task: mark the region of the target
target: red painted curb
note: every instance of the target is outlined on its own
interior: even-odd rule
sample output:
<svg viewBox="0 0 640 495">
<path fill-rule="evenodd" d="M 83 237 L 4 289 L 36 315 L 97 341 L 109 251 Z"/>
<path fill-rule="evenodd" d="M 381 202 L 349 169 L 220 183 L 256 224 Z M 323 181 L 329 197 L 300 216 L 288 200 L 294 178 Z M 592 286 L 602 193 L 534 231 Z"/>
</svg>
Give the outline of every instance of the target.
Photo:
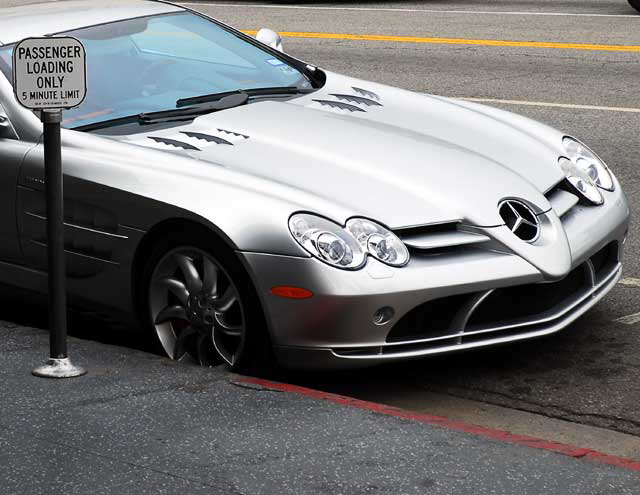
<svg viewBox="0 0 640 495">
<path fill-rule="evenodd" d="M 243 377 L 233 380 L 238 383 L 247 383 L 257 385 L 269 389 L 291 393 L 311 398 L 323 400 L 337 404 L 352 407 L 402 419 L 421 422 L 508 443 L 554 452 L 572 457 L 635 471 L 640 471 L 640 461 L 606 454 L 591 449 L 578 447 L 528 436 L 513 434 L 507 431 L 483 427 L 460 421 L 453 420 L 443 417 L 409 411 L 387 405 L 361 400 L 290 384 L 282 383 L 251 377 Z"/>
</svg>

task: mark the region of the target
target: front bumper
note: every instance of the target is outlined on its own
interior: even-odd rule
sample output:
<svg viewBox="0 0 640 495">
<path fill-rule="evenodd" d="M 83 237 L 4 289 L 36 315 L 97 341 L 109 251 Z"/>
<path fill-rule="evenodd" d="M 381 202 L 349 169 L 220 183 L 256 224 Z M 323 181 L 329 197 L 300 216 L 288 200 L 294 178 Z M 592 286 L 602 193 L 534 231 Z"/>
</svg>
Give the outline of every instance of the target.
<svg viewBox="0 0 640 495">
<path fill-rule="evenodd" d="M 371 258 L 361 271 L 345 271 L 331 267 L 314 258 L 303 258 L 254 253 L 242 253 L 251 270 L 264 306 L 276 355 L 283 366 L 298 368 L 340 368 L 357 367 L 503 343 L 551 334 L 564 328 L 589 309 L 613 287 L 621 275 L 622 249 L 628 226 L 629 212 L 626 200 L 619 188 L 608 196 L 604 207 L 576 207 L 555 224 L 561 224 L 568 239 L 572 262 L 564 282 L 545 280 L 545 274 L 517 254 L 477 248 L 469 248 L 434 256 L 413 256 L 409 264 L 401 269 L 391 268 Z M 551 291 L 566 291 L 546 307 L 505 320 L 501 319 L 499 307 L 494 319 L 486 317 L 488 301 L 499 304 L 497 289 L 508 287 L 529 287 L 538 295 L 541 282 Z M 311 290 L 315 295 L 310 299 L 292 300 L 271 295 L 270 288 L 282 285 L 300 287 Z M 396 315 L 384 325 L 374 323 L 374 314 L 382 307 L 392 307 Z M 446 303 L 430 308 L 427 303 L 438 300 Z M 475 318 L 479 313 L 486 313 L 482 319 Z"/>
</svg>

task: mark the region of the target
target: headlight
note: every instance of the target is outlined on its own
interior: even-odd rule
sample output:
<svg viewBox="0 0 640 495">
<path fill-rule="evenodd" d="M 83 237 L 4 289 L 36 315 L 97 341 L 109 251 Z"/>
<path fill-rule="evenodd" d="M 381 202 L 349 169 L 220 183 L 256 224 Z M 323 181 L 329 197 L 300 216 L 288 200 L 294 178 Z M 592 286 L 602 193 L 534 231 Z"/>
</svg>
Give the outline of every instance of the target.
<svg viewBox="0 0 640 495">
<path fill-rule="evenodd" d="M 600 191 L 589 175 L 581 169 L 572 161 L 565 157 L 560 157 L 559 162 L 560 166 L 567 180 L 581 196 L 590 202 L 596 205 L 601 205 L 605 201 Z"/>
<path fill-rule="evenodd" d="M 409 253 L 403 242 L 393 233 L 381 226 L 369 220 L 356 218 L 348 221 L 346 228 L 319 216 L 303 213 L 299 213 L 292 216 L 289 221 L 289 227 L 293 236 L 300 245 L 312 255 L 333 266 L 346 269 L 357 269 L 365 265 L 367 253 L 384 263 L 397 267 L 405 265 L 409 260 Z"/>
<path fill-rule="evenodd" d="M 564 137 L 563 144 L 565 149 L 566 155 L 576 167 L 589 176 L 591 180 L 596 186 L 609 191 L 614 191 L 614 183 L 612 175 L 608 168 L 598 156 L 594 153 L 585 145 L 578 141 L 570 137 Z"/>
<path fill-rule="evenodd" d="M 384 263 L 397 267 L 405 265 L 409 260 L 409 253 L 404 243 L 394 234 L 385 228 L 369 220 L 365 219 L 356 218 L 348 221 L 345 228 L 355 237 L 363 250 Z"/>
<path fill-rule="evenodd" d="M 289 221 L 289 227 L 292 234 L 298 243 L 312 255 L 331 265 L 346 269 L 356 269 L 362 267 L 366 260 L 365 253 L 353 236 L 338 225 L 324 218 L 309 214 L 300 213 L 292 216 Z"/>
</svg>

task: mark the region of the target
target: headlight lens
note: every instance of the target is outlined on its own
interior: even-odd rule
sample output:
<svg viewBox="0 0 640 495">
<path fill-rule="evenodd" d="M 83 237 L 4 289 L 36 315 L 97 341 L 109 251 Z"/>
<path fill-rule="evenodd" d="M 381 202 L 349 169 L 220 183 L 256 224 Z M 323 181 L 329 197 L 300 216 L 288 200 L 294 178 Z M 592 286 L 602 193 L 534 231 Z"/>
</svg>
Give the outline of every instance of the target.
<svg viewBox="0 0 640 495">
<path fill-rule="evenodd" d="M 316 246 L 321 255 L 324 259 L 329 261 L 333 264 L 347 266 L 353 262 L 353 252 L 346 242 L 334 234 L 326 232 L 320 234 L 316 239 Z"/>
<path fill-rule="evenodd" d="M 589 176 L 591 180 L 596 186 L 609 191 L 614 191 L 614 183 L 612 175 L 608 168 L 598 156 L 594 153 L 585 145 L 578 141 L 570 137 L 564 137 L 563 144 L 565 149 L 566 155 L 577 168 Z"/>
<path fill-rule="evenodd" d="M 599 189 L 588 173 L 579 168 L 574 162 L 565 157 L 560 157 L 559 162 L 560 166 L 568 181 L 583 198 L 596 205 L 601 205 L 605 201 Z"/>
<path fill-rule="evenodd" d="M 290 231 L 298 243 L 312 255 L 331 265 L 346 269 L 356 269 L 362 267 L 366 260 L 365 253 L 354 237 L 338 225 L 324 218 L 309 214 L 300 213 L 292 216 L 289 222 Z"/>
<path fill-rule="evenodd" d="M 393 233 L 387 229 L 369 220 L 365 219 L 355 218 L 347 222 L 346 228 L 355 238 L 363 250 L 384 263 L 397 267 L 405 265 L 409 260 L 409 253 L 404 243 Z"/>
<path fill-rule="evenodd" d="M 300 245 L 312 255 L 333 266 L 346 269 L 359 269 L 365 264 L 367 253 L 384 263 L 397 267 L 405 265 L 409 260 L 409 253 L 405 245 L 397 236 L 387 229 L 370 220 L 357 218 L 349 220 L 345 228 L 322 217 L 305 213 L 299 213 L 292 216 L 289 221 L 289 227 L 293 236 Z"/>
</svg>

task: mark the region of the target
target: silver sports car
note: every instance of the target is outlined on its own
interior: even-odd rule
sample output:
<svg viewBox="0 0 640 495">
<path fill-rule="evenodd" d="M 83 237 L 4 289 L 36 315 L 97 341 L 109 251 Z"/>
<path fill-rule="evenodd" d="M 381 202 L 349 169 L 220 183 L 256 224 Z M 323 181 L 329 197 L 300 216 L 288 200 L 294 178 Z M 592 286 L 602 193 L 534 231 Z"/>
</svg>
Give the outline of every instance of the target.
<svg viewBox="0 0 640 495">
<path fill-rule="evenodd" d="M 112 1 L 107 8 L 88 0 L 44 4 L 0 11 L 0 282 L 46 292 L 46 248 L 42 127 L 37 116 L 19 106 L 12 91 L 12 49 L 24 37 L 65 34 L 81 40 L 87 50 L 89 95 L 82 105 L 65 113 L 62 133 L 64 172 L 68 289 L 71 303 L 117 320 L 144 326 L 172 359 L 191 358 L 205 365 L 225 361 L 234 369 L 262 369 L 277 364 L 289 367 L 348 367 L 369 365 L 538 337 L 560 331 L 598 302 L 620 278 L 623 245 L 628 229 L 629 209 L 619 183 L 604 162 L 582 142 L 544 125 L 495 108 L 408 91 L 332 73 L 282 53 L 278 35 L 263 29 L 257 40 L 200 13 L 162 1 Z"/>
</svg>

